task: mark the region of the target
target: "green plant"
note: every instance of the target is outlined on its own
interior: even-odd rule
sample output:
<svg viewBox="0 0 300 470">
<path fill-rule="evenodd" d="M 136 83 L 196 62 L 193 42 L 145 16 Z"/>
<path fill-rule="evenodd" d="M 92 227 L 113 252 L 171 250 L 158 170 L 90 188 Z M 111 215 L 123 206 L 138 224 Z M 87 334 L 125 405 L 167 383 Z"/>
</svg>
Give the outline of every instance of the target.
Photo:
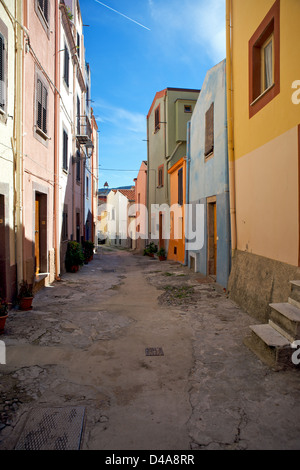
<svg viewBox="0 0 300 470">
<path fill-rule="evenodd" d="M 34 297 L 33 290 L 33 284 L 29 284 L 27 281 L 23 281 L 20 285 L 19 293 L 18 296 L 18 300 L 22 299 L 23 298 Z"/>
<path fill-rule="evenodd" d="M 9 305 L 4 299 L 0 298 L 0 317 L 6 316 L 8 313 L 8 305 Z"/>
<path fill-rule="evenodd" d="M 68 243 L 65 260 L 65 265 L 68 272 L 73 266 L 82 266 L 84 263 L 84 259 L 85 259 L 82 247 L 81 247 L 80 243 L 79 243 L 75 241 L 69 241 Z"/>
<path fill-rule="evenodd" d="M 94 248 L 94 243 L 90 241 L 83 241 L 82 244 L 83 253 L 86 260 L 92 257 L 93 256 Z"/>
<path fill-rule="evenodd" d="M 66 8 L 67 15 L 70 21 L 74 20 L 73 19 L 73 15 L 69 7 L 67 5 Z"/>
<path fill-rule="evenodd" d="M 154 243 L 154 242 L 149 243 L 151 244 L 146 245 L 146 248 L 144 250 L 144 255 L 146 255 L 153 254 L 157 252 L 157 247 Z"/>
<path fill-rule="evenodd" d="M 162 247 L 158 250 L 157 255 L 160 256 L 164 257 L 166 256 L 166 252 L 164 248 Z"/>
</svg>

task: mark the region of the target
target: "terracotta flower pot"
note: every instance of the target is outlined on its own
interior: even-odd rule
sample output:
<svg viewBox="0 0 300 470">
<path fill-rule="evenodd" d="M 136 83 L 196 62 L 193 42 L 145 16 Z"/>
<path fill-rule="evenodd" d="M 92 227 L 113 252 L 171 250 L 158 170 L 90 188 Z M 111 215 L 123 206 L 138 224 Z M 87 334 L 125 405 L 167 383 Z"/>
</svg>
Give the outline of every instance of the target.
<svg viewBox="0 0 300 470">
<path fill-rule="evenodd" d="M 159 260 L 162 261 L 166 260 L 166 257 L 164 256 L 159 256 Z"/>
<path fill-rule="evenodd" d="M 20 301 L 20 309 L 23 310 L 28 310 L 32 309 L 32 305 L 33 297 L 22 297 Z"/>
<path fill-rule="evenodd" d="M 0 334 L 3 334 L 4 332 L 5 323 L 8 316 L 8 315 L 4 316 L 1 316 L 0 319 Z"/>
<path fill-rule="evenodd" d="M 72 266 L 71 265 L 70 272 L 75 273 L 78 271 L 78 266 L 76 265 Z"/>
</svg>

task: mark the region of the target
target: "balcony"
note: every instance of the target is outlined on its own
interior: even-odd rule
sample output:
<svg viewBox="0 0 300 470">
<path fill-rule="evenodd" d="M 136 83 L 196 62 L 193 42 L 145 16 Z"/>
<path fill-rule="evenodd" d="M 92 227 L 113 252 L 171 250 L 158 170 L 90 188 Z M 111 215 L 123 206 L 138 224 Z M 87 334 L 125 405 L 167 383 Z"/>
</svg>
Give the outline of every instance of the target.
<svg viewBox="0 0 300 470">
<path fill-rule="evenodd" d="M 92 145 L 92 138 L 91 140 L 92 132 L 91 125 L 89 119 L 87 115 L 85 115 L 77 117 L 77 119 L 76 138 L 79 144 L 82 145 Z"/>
</svg>

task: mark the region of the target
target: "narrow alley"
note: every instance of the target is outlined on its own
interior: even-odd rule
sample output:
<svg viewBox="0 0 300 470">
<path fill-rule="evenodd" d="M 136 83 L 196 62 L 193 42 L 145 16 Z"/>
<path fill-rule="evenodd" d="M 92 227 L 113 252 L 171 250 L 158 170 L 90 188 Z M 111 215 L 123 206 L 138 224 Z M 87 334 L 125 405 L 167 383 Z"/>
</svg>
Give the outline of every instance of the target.
<svg viewBox="0 0 300 470">
<path fill-rule="evenodd" d="M 36 293 L 31 311 L 13 310 L 9 316 L 2 339 L 6 347 L 6 365 L 0 365 L 0 450 L 19 448 L 30 415 L 36 410 L 66 409 L 70 407 L 82 410 L 82 416 L 79 447 L 84 450 L 147 450 L 300 449 L 300 380 L 299 371 L 291 370 L 276 371 L 263 364 L 243 343 L 253 319 L 227 298 L 226 293 L 210 280 L 178 263 L 134 254 L 127 250 L 101 246 L 91 262 L 75 274 L 66 273 L 60 281 Z"/>
</svg>

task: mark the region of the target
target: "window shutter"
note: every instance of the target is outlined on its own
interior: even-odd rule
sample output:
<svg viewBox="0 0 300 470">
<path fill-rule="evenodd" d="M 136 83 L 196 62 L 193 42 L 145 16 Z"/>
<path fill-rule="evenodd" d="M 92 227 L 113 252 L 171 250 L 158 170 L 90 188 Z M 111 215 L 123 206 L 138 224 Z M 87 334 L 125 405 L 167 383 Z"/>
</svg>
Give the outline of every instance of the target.
<svg viewBox="0 0 300 470">
<path fill-rule="evenodd" d="M 4 38 L 0 33 L 0 108 L 3 109 L 5 108 L 5 42 Z"/>
<path fill-rule="evenodd" d="M 183 204 L 183 173 L 182 168 L 178 170 L 178 204 L 181 205 Z"/>
<path fill-rule="evenodd" d="M 49 8 L 47 7 L 49 7 L 48 2 L 48 0 L 44 0 L 44 7 L 43 11 L 45 19 L 46 19 L 47 23 L 49 22 L 48 15 Z"/>
<path fill-rule="evenodd" d="M 38 78 L 37 83 L 37 127 L 40 129 L 42 129 L 42 106 L 42 84 L 40 80 Z"/>
<path fill-rule="evenodd" d="M 63 131 L 63 167 L 66 171 L 68 167 L 68 147 L 68 135 L 66 131 Z"/>
<path fill-rule="evenodd" d="M 213 102 L 205 115 L 205 156 L 209 156 L 208 155 L 213 152 L 214 146 L 214 104 Z"/>
<path fill-rule="evenodd" d="M 65 44 L 64 61 L 64 78 L 67 85 L 68 87 L 69 85 L 69 52 L 67 47 Z"/>
<path fill-rule="evenodd" d="M 48 93 L 45 87 L 43 85 L 42 87 L 42 129 L 45 134 L 47 133 L 47 105 Z"/>
</svg>

